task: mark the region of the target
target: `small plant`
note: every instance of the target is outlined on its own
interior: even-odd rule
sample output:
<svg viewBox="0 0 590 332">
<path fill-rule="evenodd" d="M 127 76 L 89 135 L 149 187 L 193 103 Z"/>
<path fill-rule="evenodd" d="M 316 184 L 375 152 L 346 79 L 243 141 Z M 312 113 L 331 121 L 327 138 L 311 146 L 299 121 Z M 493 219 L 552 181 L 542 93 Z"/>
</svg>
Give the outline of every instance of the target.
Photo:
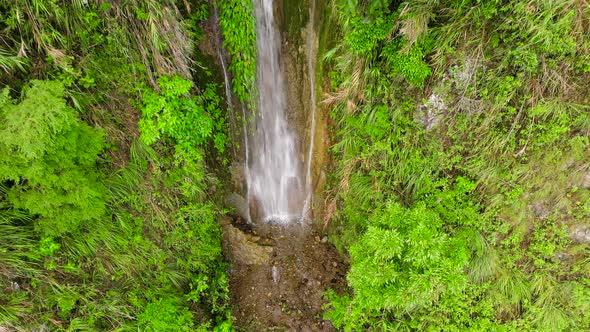
<svg viewBox="0 0 590 332">
<path fill-rule="evenodd" d="M 60 244 L 56 242 L 55 241 L 53 237 L 44 237 L 39 243 L 39 253 L 44 256 L 51 256 L 55 254 L 61 247 L 61 244 Z"/>
<path fill-rule="evenodd" d="M 184 306 L 178 304 L 176 299 L 170 298 L 165 298 L 148 304 L 143 312 L 138 317 L 138 324 L 141 328 L 142 331 L 156 332 L 161 331 L 180 332 L 184 331 L 188 332 L 193 331 L 194 323 L 190 311 Z"/>
<path fill-rule="evenodd" d="M 418 43 L 412 45 L 406 53 L 402 49 L 404 44 L 400 38 L 398 38 L 390 42 L 383 49 L 382 54 L 387 60 L 388 63 L 391 67 L 393 73 L 400 74 L 412 85 L 420 88 L 424 87 L 425 81 L 433 72 L 424 60 L 424 56 L 425 56 L 423 47 Z"/>
</svg>

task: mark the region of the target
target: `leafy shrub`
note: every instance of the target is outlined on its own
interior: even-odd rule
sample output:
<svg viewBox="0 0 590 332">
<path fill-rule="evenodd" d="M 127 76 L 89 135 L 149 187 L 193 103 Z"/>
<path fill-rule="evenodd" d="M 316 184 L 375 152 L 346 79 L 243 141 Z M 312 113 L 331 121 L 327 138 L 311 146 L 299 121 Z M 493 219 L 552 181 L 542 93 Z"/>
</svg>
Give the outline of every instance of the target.
<svg viewBox="0 0 590 332">
<path fill-rule="evenodd" d="M 177 305 L 175 299 L 162 299 L 148 304 L 143 312 L 138 317 L 138 323 L 142 331 L 152 332 L 167 331 L 173 332 L 192 331 L 194 325 L 192 316 L 190 312 L 186 307 Z"/>
<path fill-rule="evenodd" d="M 105 212 L 104 199 L 104 188 L 99 181 L 96 171 L 96 159 L 103 147 L 102 133 L 81 121 L 74 110 L 65 103 L 63 85 L 56 81 L 38 81 L 34 80 L 24 92 L 22 100 L 16 104 L 8 98 L 8 89 L 3 92 L 4 100 L 0 105 L 0 136 L 4 138 L 0 143 L 0 180 L 12 183 L 8 191 L 8 200 L 17 208 L 23 209 L 39 217 L 36 222 L 39 231 L 47 235 L 60 235 L 66 232 L 76 231 L 83 222 L 90 222 L 103 216 Z"/>
<path fill-rule="evenodd" d="M 215 85 L 207 85 L 202 95 L 194 97 L 189 94 L 193 86 L 192 82 L 188 81 L 176 76 L 170 78 L 165 76 L 158 79 L 159 93 L 149 89 L 144 92 L 143 97 L 142 118 L 139 123 L 141 138 L 146 144 L 151 145 L 159 140 L 170 141 L 175 147 L 178 156 L 186 160 L 194 159 L 199 161 L 203 157 L 199 150 L 205 146 L 209 139 L 213 138 L 218 152 L 224 152 L 227 137 L 223 134 L 224 120 L 218 108 L 219 104 L 219 99 L 215 92 Z"/>
<path fill-rule="evenodd" d="M 467 279 L 464 270 L 469 259 L 470 251 L 465 245 L 465 238 L 461 236 L 452 236 L 443 231 L 443 222 L 436 213 L 427 208 L 425 204 L 418 204 L 409 210 L 394 202 L 388 202 L 386 207 L 376 212 L 370 219 L 368 228 L 358 241 L 350 247 L 351 267 L 347 279 L 354 292 L 354 297 L 350 300 L 346 297 L 332 299 L 335 310 L 345 310 L 345 312 L 331 312 L 326 316 L 332 319 L 339 317 L 334 323 L 347 329 L 361 329 L 366 323 L 375 327 L 384 322 L 379 317 L 395 317 L 400 318 L 406 315 L 412 316 L 417 311 L 436 306 L 439 301 L 462 293 L 466 286 Z M 343 302 L 349 303 L 344 307 Z"/>
<path fill-rule="evenodd" d="M 391 68 L 393 73 L 400 74 L 412 85 L 420 88 L 424 87 L 425 80 L 431 75 L 432 70 L 424 60 L 424 56 L 425 56 L 423 47 L 417 43 L 412 45 L 406 53 L 402 49 L 404 44 L 401 39 L 398 38 L 386 45 L 383 49 L 382 54 L 387 60 L 387 62 Z"/>
<path fill-rule="evenodd" d="M 347 43 L 353 51 L 359 54 L 366 54 L 375 49 L 378 43 L 388 37 L 391 33 L 395 19 L 389 17 L 381 18 L 375 21 L 369 21 L 365 22 L 360 17 L 355 17 L 350 21 L 353 28 L 350 32 L 346 34 L 345 39 Z"/>
</svg>

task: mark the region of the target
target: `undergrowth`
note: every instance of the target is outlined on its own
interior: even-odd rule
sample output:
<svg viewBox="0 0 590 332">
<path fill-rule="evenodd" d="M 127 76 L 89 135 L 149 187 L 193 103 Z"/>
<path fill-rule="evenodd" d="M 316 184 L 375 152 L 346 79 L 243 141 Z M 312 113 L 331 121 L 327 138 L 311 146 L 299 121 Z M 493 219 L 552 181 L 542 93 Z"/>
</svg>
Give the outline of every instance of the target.
<svg viewBox="0 0 590 332">
<path fill-rule="evenodd" d="M 219 106 L 218 86 L 214 83 L 197 86 L 191 80 L 196 71 L 209 70 L 193 61 L 194 46 L 203 36 L 198 24 L 207 18 L 209 2 L 128 1 L 123 4 L 101 1 L 18 0 L 0 2 L 0 120 L 0 329 L 19 331 L 43 330 L 60 331 L 229 331 L 232 327 L 226 264 L 221 255 L 218 198 L 221 184 L 210 169 L 226 163 L 226 110 Z"/>
<path fill-rule="evenodd" d="M 326 54 L 332 90 L 323 102 L 332 109 L 336 141 L 332 151 L 337 164 L 328 193 L 337 213 L 331 215 L 332 243 L 350 255 L 349 294 L 328 293 L 327 318 L 343 330 L 548 331 L 580 331 L 590 329 L 590 309 L 585 299 L 589 292 L 588 245 L 574 235 L 585 226 L 590 188 L 588 184 L 588 107 L 589 8 L 574 1 L 495 1 L 381 1 L 365 2 L 333 1 L 341 30 L 334 33 L 343 41 Z"/>
</svg>

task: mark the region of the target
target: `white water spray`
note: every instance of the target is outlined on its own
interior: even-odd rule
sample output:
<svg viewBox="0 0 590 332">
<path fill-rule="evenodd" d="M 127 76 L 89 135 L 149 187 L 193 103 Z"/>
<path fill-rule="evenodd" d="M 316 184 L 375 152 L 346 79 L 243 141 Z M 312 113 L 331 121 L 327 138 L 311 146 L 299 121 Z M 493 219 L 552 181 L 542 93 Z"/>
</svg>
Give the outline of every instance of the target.
<svg viewBox="0 0 590 332">
<path fill-rule="evenodd" d="M 303 208 L 304 194 L 296 136 L 289 127 L 286 120 L 286 102 L 284 81 L 279 59 L 280 52 L 279 35 L 275 25 L 273 0 L 254 0 L 256 23 L 258 58 L 257 67 L 257 80 L 259 97 L 254 132 L 252 136 L 250 147 L 250 162 L 248 175 L 249 191 L 249 200 L 253 200 L 257 208 L 257 216 L 263 220 L 283 223 L 295 220 L 301 219 L 301 212 Z"/>
</svg>

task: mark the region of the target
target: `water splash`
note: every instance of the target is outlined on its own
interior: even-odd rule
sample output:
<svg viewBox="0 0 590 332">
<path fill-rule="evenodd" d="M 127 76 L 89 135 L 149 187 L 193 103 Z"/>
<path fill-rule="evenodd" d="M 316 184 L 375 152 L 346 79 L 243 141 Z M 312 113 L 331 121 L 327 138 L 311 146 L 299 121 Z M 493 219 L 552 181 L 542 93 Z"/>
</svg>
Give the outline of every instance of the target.
<svg viewBox="0 0 590 332">
<path fill-rule="evenodd" d="M 255 126 L 250 145 L 250 161 L 248 178 L 250 198 L 257 207 L 257 216 L 263 220 L 283 223 L 300 219 L 304 197 L 297 140 L 286 120 L 286 102 L 284 81 L 279 59 L 280 52 L 279 37 L 273 14 L 274 8 L 272 0 L 254 0 L 256 23 L 258 58 L 257 66 L 258 102 L 258 111 L 256 115 Z"/>
</svg>

